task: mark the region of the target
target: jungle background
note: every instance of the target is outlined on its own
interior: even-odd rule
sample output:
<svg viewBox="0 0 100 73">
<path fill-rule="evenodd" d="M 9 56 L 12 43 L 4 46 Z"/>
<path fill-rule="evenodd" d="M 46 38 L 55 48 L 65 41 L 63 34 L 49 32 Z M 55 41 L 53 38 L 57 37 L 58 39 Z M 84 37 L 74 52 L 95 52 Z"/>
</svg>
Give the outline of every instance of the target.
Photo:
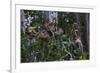
<svg viewBox="0 0 100 73">
<path fill-rule="evenodd" d="M 21 63 L 38 62 L 56 61 L 65 61 L 82 60 L 89 60 L 89 13 L 70 12 L 65 12 L 51 11 L 47 11 L 29 10 L 22 10 L 20 11 L 21 17 L 21 35 L 20 33 L 21 39 Z"/>
</svg>

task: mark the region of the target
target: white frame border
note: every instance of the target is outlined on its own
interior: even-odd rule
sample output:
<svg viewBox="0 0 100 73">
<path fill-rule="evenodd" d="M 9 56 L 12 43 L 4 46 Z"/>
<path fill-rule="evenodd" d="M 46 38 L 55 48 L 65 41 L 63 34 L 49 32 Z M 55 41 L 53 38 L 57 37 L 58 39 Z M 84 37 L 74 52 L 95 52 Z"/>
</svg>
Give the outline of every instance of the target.
<svg viewBox="0 0 100 73">
<path fill-rule="evenodd" d="M 63 67 L 64 69 L 68 68 L 73 68 L 78 67 L 76 68 L 82 67 L 93 66 L 97 65 L 94 63 L 96 63 L 95 54 L 96 56 L 95 51 L 96 53 L 95 48 L 95 44 L 96 44 L 95 38 L 94 34 L 95 35 L 95 25 L 94 26 L 95 18 L 95 14 L 94 16 L 95 12 L 95 7 L 91 6 L 93 7 L 89 6 L 90 7 L 84 6 L 74 5 L 70 6 L 72 5 L 61 6 L 63 5 L 59 6 L 60 5 L 54 6 L 56 5 L 52 6 L 53 5 L 48 6 L 44 4 L 44 5 L 29 4 L 17 4 L 15 3 L 17 2 L 13 3 L 10 5 L 14 7 L 11 7 L 11 72 L 14 73 L 14 72 L 18 72 L 23 71 L 21 72 L 26 71 L 30 71 L 28 70 L 33 71 L 33 68 L 31 64 L 28 64 L 26 68 L 24 68 L 21 70 L 20 68 L 25 67 L 25 63 L 22 67 L 20 66 L 18 69 L 16 66 L 16 59 L 15 55 L 16 57 L 16 52 L 13 52 L 17 49 L 15 49 L 16 47 L 15 43 L 16 45 L 16 39 L 15 41 L 16 35 L 15 37 L 16 33 L 16 26 L 15 28 L 16 24 L 15 26 L 16 22 L 16 11 L 15 13 L 16 9 L 16 5 L 26 5 L 31 6 L 29 5 L 36 6 L 43 6 L 52 7 L 56 7 L 60 8 L 58 7 L 65 8 L 75 8 L 75 7 L 80 9 L 80 8 L 84 10 L 85 9 L 93 10 L 91 11 L 91 15 L 89 16 L 92 16 L 90 22 L 90 26 L 91 24 L 90 28 L 90 38 L 91 42 L 90 43 L 92 42 L 92 47 L 90 45 L 90 48 L 93 48 L 94 46 L 94 49 L 91 50 L 93 54 L 92 60 L 88 61 L 83 61 L 85 62 L 79 61 L 72 61 L 74 62 L 70 61 L 67 61 L 68 65 L 67 66 L 65 65 L 66 61 L 60 62 L 55 62 L 41 63 L 35 63 L 37 64 L 34 63 L 34 66 L 39 65 L 37 67 L 37 68 L 34 67 L 34 71 L 39 70 L 43 70 L 50 69 L 48 70 L 55 69 L 63 69 Z M 43 66 L 41 65 L 46 66 L 44 68 L 38 67 L 39 66 Z M 46 68 L 49 63 L 50 66 L 47 68 Z M 31 66 L 32 68 L 31 69 L 27 69 Z M 93 31 L 92 29 L 93 29 L 94 29 Z M 92 38 L 91 37 L 92 34 Z M 12 25 L 13 24 L 15 25 Z M 81 64 L 78 64 L 79 63 Z M 65 67 L 67 68 L 65 68 L 64 67 Z M 92 31 L 92 33 L 91 32 Z"/>
</svg>

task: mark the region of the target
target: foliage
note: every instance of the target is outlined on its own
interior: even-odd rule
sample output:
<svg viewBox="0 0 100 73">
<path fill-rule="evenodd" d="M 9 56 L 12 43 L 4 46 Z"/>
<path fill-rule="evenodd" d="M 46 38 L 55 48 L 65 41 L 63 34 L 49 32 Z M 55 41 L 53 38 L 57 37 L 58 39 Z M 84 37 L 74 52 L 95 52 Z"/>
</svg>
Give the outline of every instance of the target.
<svg viewBox="0 0 100 73">
<path fill-rule="evenodd" d="M 71 30 L 72 30 L 73 16 L 70 15 L 72 14 L 67 14 L 67 17 L 66 14 L 62 13 L 66 16 L 64 18 L 60 18 L 59 16 L 59 21 L 58 19 L 59 23 L 58 26 L 64 29 L 65 30 L 63 34 L 58 35 L 54 34 L 54 36 L 51 36 L 47 39 L 40 38 L 32 36 L 34 37 L 30 38 L 30 35 L 25 33 L 25 35 L 21 29 L 21 62 L 39 62 L 43 61 L 41 62 L 50 61 L 56 61 L 71 60 L 85 60 L 89 58 L 88 52 L 83 52 L 83 54 L 82 54 L 80 49 L 78 48 L 77 47 L 75 43 L 72 39 Z M 36 28 L 34 29 L 38 31 L 44 30 L 43 29 L 44 26 L 42 25 L 44 24 L 42 20 L 43 20 L 42 15 L 42 11 L 35 11 L 29 10 L 31 11 L 25 10 L 24 11 L 25 13 L 30 12 L 28 13 L 32 15 L 30 16 L 38 16 L 38 18 L 33 20 L 32 21 L 31 26 Z M 64 22 L 61 22 L 62 21 Z"/>
</svg>

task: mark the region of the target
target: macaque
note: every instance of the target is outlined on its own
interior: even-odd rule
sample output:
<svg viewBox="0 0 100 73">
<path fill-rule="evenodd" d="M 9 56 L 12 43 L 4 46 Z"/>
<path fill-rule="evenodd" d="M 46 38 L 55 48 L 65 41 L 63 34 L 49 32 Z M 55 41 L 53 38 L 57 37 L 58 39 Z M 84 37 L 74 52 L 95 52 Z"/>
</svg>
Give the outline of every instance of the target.
<svg viewBox="0 0 100 73">
<path fill-rule="evenodd" d="M 72 38 L 74 42 L 78 49 L 79 48 L 81 51 L 82 54 L 83 52 L 83 45 L 81 40 L 80 35 L 78 28 L 78 24 L 77 23 L 73 23 L 72 28 L 72 33 L 71 31 L 72 37 Z"/>
<path fill-rule="evenodd" d="M 49 33 L 48 35 L 47 31 L 43 30 L 45 31 L 39 31 L 41 32 L 36 31 L 34 27 L 28 27 L 28 33 L 33 36 L 35 37 L 44 38 L 48 38 L 49 37 Z"/>
<path fill-rule="evenodd" d="M 75 43 L 77 47 L 81 50 L 81 53 L 83 53 L 83 45 L 81 40 L 80 37 L 76 37 Z"/>
<path fill-rule="evenodd" d="M 76 30 L 72 30 L 72 32 L 71 32 L 73 40 L 75 40 L 76 37 L 79 36 L 79 32 L 78 29 L 74 29 Z"/>
<path fill-rule="evenodd" d="M 52 36 L 54 33 L 55 29 L 56 29 L 54 24 L 52 23 L 48 23 L 46 21 L 44 25 L 46 29 L 50 36 Z"/>
<path fill-rule="evenodd" d="M 57 27 L 57 25 L 53 23 L 48 23 L 46 21 L 44 25 L 47 31 L 50 35 L 50 36 L 54 34 L 59 35 L 63 33 L 64 33 L 63 29 L 59 27 Z"/>
<path fill-rule="evenodd" d="M 75 21 L 72 25 L 73 30 L 74 29 L 78 29 L 78 25 Z"/>
<path fill-rule="evenodd" d="M 80 35 L 79 32 L 78 28 L 78 24 L 77 23 L 73 23 L 72 26 L 72 31 L 71 32 L 72 38 L 74 41 L 76 37 Z"/>
<path fill-rule="evenodd" d="M 52 23 L 45 22 L 44 27 L 45 25 L 46 30 L 55 31 L 55 25 L 56 24 Z"/>
</svg>

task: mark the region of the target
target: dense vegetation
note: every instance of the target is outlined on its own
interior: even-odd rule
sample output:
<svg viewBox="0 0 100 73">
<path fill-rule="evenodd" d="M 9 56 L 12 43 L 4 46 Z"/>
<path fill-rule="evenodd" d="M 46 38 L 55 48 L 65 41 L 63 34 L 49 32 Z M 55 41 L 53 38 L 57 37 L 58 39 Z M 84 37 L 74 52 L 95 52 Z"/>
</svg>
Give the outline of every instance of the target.
<svg viewBox="0 0 100 73">
<path fill-rule="evenodd" d="M 56 12 L 44 11 L 26 10 L 21 10 L 21 61 L 22 63 L 27 62 L 38 62 L 53 61 L 78 60 L 88 60 L 89 58 L 89 14 L 87 13 L 83 13 L 65 12 Z M 50 16 L 51 14 L 51 18 Z"/>
</svg>

